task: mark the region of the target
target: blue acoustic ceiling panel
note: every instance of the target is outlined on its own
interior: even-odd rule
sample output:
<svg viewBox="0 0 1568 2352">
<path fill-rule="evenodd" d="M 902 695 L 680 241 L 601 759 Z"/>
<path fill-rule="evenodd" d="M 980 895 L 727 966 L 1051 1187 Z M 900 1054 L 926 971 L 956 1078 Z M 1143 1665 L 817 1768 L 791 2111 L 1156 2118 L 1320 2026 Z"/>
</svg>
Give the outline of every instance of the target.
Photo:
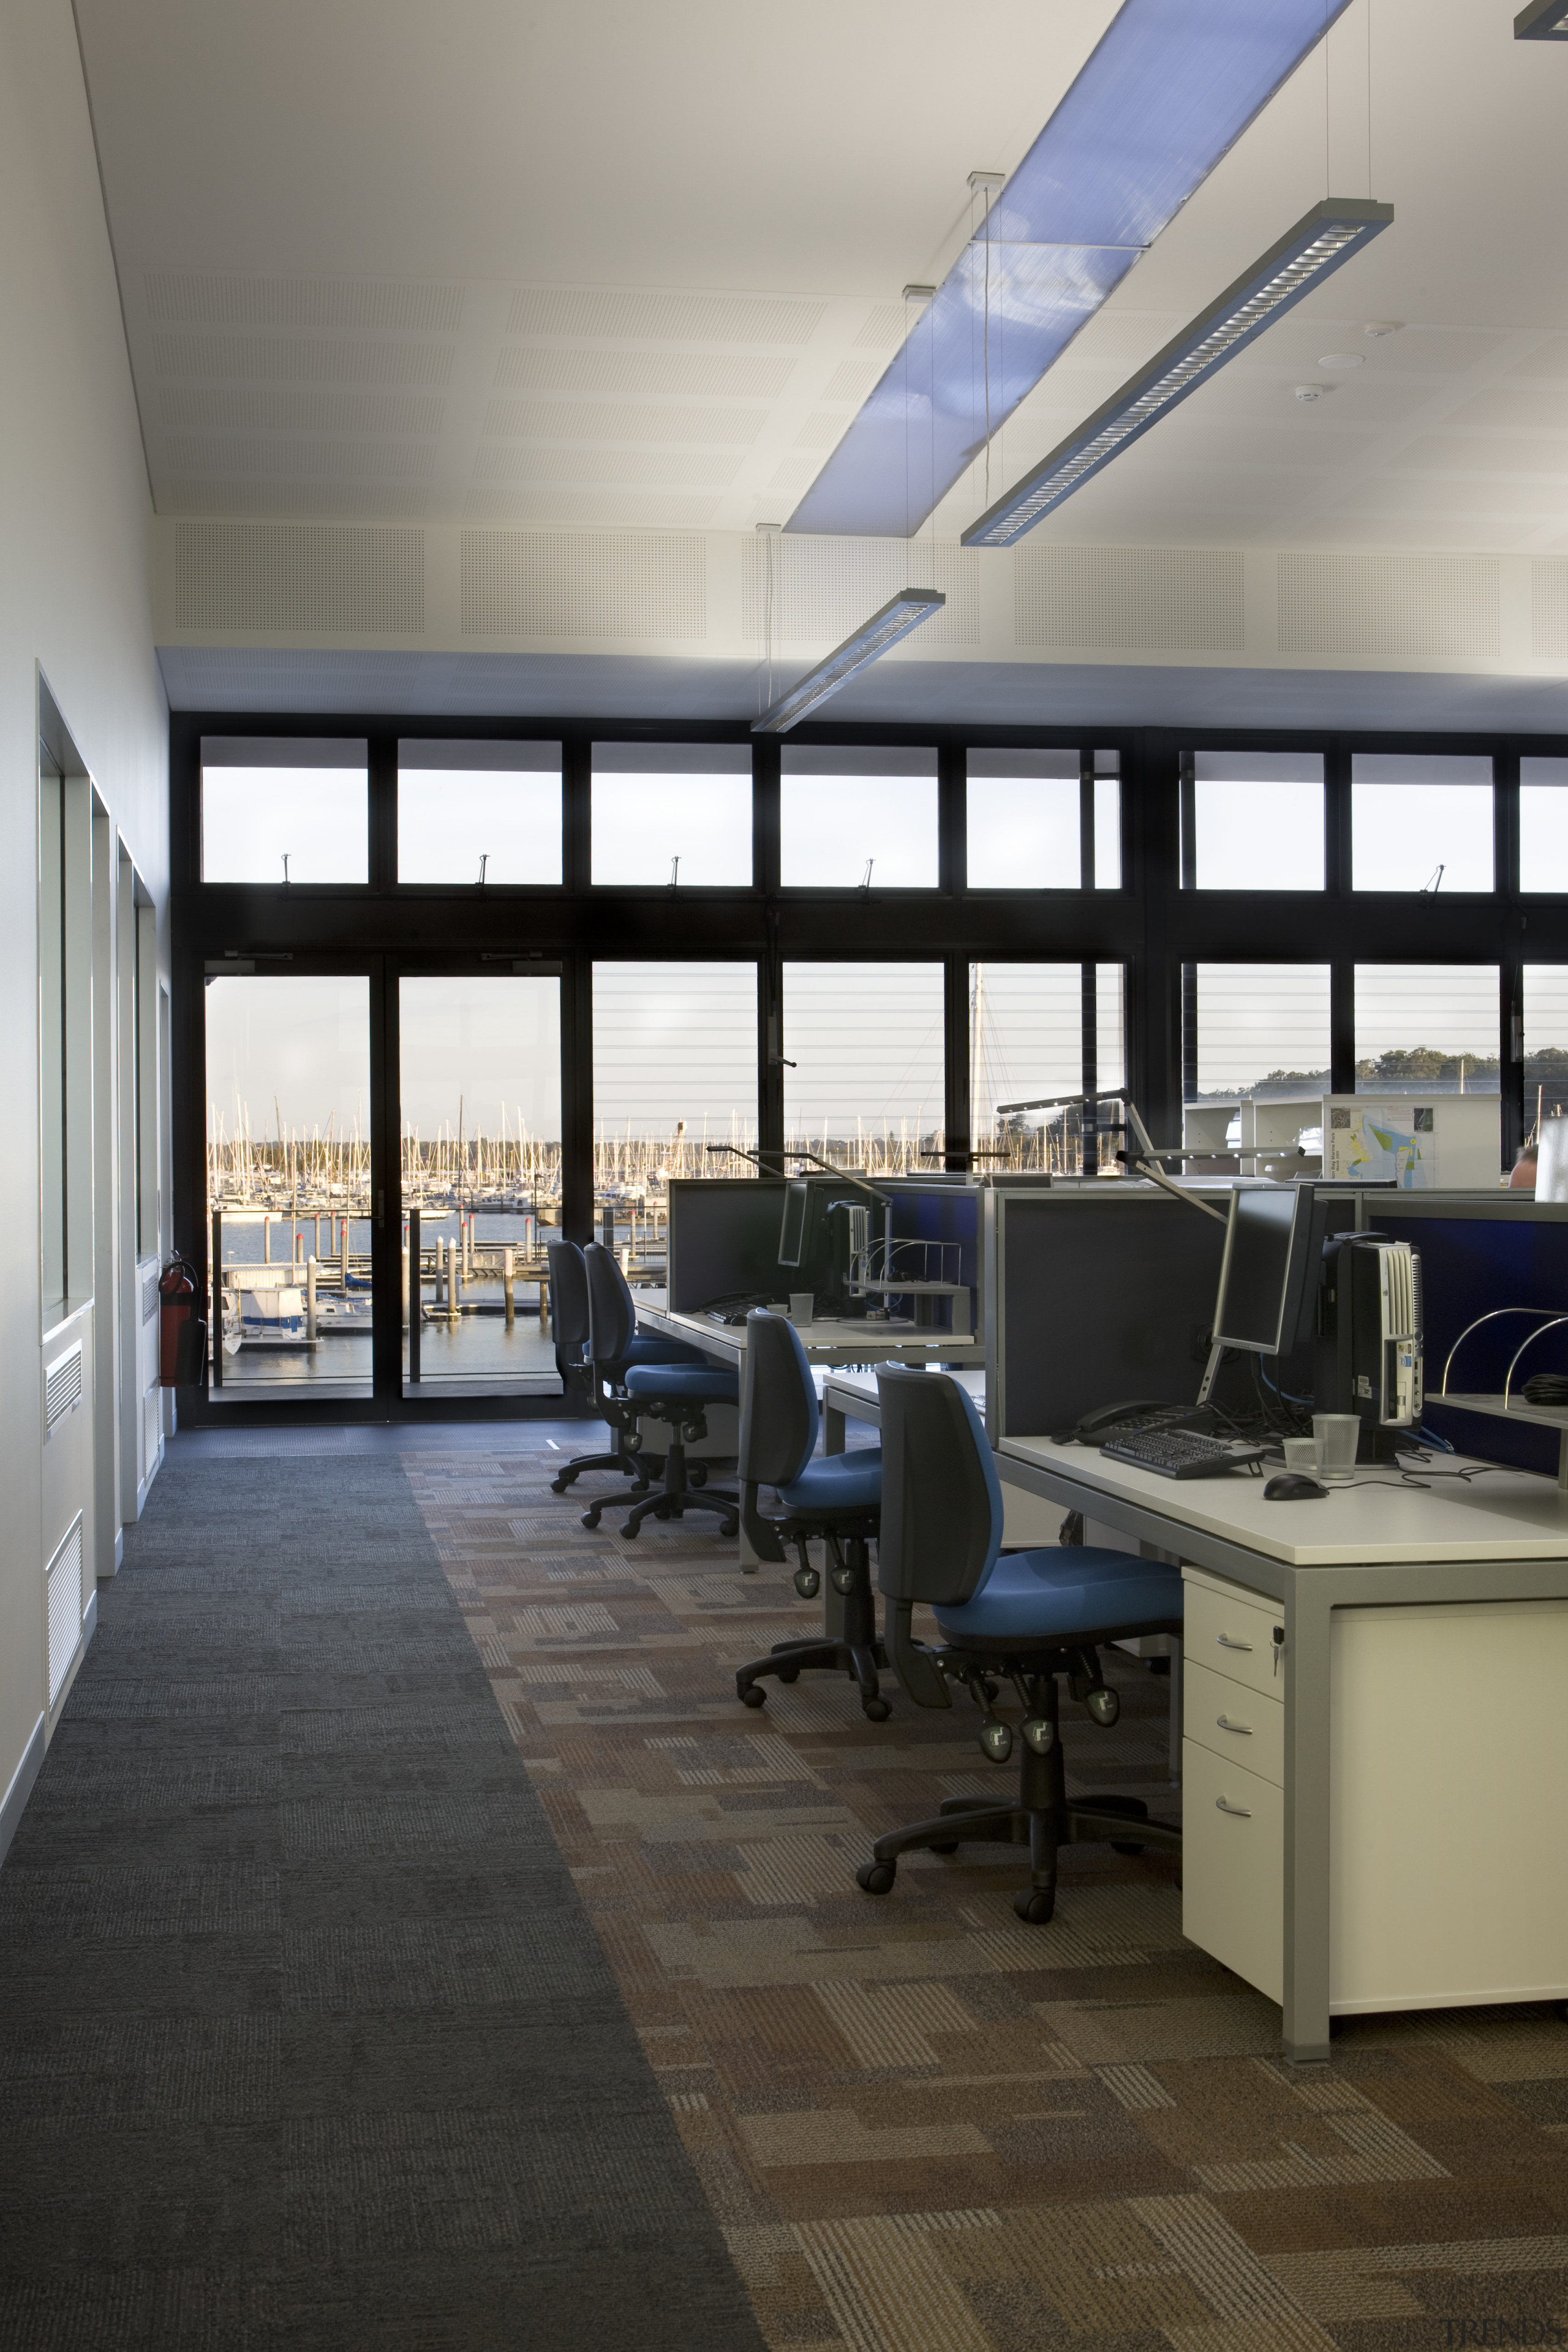
<svg viewBox="0 0 1568 2352">
<path fill-rule="evenodd" d="M 1128 0 L 1005 187 L 785 527 L 793 532 L 910 536 L 1310 50 L 1349 4 L 1349 0 Z"/>
</svg>

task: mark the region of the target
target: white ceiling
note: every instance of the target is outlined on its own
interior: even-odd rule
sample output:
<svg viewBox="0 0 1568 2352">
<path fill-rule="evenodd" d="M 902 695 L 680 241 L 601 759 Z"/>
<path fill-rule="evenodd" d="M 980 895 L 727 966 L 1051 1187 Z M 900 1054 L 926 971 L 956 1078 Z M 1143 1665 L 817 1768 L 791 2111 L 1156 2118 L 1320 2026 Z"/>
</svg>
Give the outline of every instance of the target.
<svg viewBox="0 0 1568 2352">
<path fill-rule="evenodd" d="M 699 0 L 663 9 L 400 0 L 77 0 L 155 502 L 163 514 L 363 518 L 734 530 L 788 515 L 903 332 L 902 285 L 939 278 L 970 227 L 969 171 L 1015 164 L 1110 16 L 1113 0 L 994 0 L 980 16 L 930 0 L 799 1 L 786 15 Z M 991 453 L 991 496 L 1019 475 L 1325 191 L 1357 195 L 1370 192 L 1397 207 L 1393 229 L 1068 504 L 1038 535 L 1068 542 L 1568 551 L 1568 283 L 1562 266 L 1561 134 L 1568 51 L 1511 40 L 1512 0 L 1360 0 L 1026 403 Z M 986 500 L 982 467 L 938 510 L 935 533 L 953 538 Z M 1335 375 L 1320 357 L 1353 350 L 1366 363 Z M 1293 398 L 1300 381 L 1332 386 L 1313 406 Z M 1362 330 L 1384 319 L 1401 331 L 1373 343 Z"/>
</svg>

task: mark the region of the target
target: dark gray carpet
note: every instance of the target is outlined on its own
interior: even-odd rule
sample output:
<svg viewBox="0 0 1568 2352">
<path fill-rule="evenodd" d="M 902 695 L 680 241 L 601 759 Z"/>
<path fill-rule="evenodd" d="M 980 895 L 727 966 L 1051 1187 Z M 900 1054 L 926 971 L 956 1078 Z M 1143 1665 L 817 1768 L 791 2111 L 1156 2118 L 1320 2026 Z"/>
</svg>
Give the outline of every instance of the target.
<svg viewBox="0 0 1568 2352">
<path fill-rule="evenodd" d="M 0 1881 L 0 2345 L 42 2352 L 761 2352 L 763 2339 L 395 1461 L 363 1456 L 217 1460 L 164 1468 L 126 1557 Z"/>
</svg>

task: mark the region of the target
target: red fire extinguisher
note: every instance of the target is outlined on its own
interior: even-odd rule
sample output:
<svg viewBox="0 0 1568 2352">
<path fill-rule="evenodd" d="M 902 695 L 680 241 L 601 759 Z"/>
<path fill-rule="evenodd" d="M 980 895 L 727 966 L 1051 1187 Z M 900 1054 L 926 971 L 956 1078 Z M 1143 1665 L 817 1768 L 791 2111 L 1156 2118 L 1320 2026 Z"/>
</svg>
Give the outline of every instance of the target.
<svg viewBox="0 0 1568 2352">
<path fill-rule="evenodd" d="M 191 1317 L 196 1285 L 194 1267 L 178 1253 L 168 1261 L 160 1278 L 160 1384 L 170 1388 L 176 1386 L 182 1331 Z"/>
</svg>

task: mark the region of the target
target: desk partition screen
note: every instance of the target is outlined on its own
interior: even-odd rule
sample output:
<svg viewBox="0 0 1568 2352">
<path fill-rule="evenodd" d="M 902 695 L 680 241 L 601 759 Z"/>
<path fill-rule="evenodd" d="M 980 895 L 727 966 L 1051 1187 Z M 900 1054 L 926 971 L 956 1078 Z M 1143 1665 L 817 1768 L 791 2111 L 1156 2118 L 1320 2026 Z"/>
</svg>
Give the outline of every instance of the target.
<svg viewBox="0 0 1568 2352">
<path fill-rule="evenodd" d="M 1087 1412 L 1127 1397 L 1194 1403 L 1203 1375 L 1226 1229 L 1222 1224 L 1152 1187 L 1119 1182 L 1096 1189 L 987 1192 L 987 1426 L 993 1444 L 1006 1436 L 1042 1435 L 1070 1425 Z"/>
<path fill-rule="evenodd" d="M 1544 1331 L 1540 1340 L 1529 1345 L 1513 1375 L 1512 1394 L 1535 1372 L 1568 1375 L 1568 1326 L 1544 1330 L 1550 1314 L 1568 1312 L 1568 1208 L 1500 1191 L 1495 1196 L 1367 1194 L 1363 1202 L 1363 1226 L 1410 1244 L 1421 1254 L 1425 1341 L 1426 1421 L 1465 1454 L 1554 1475 L 1557 1468 L 1557 1431 L 1444 1407 L 1439 1398 L 1446 1361 L 1467 1328 L 1500 1309 L 1540 1308 L 1539 1317 L 1510 1311 L 1482 1326 L 1464 1339 L 1454 1362 L 1449 1389 L 1463 1393 L 1500 1394 L 1510 1360 L 1538 1327 Z"/>
<path fill-rule="evenodd" d="M 750 1177 L 672 1181 L 668 1186 L 668 1302 L 671 1311 L 700 1312 L 713 1300 L 750 1290 L 780 1299 L 789 1285 L 778 1261 L 778 1244 L 785 1187 L 781 1181 Z"/>
</svg>

